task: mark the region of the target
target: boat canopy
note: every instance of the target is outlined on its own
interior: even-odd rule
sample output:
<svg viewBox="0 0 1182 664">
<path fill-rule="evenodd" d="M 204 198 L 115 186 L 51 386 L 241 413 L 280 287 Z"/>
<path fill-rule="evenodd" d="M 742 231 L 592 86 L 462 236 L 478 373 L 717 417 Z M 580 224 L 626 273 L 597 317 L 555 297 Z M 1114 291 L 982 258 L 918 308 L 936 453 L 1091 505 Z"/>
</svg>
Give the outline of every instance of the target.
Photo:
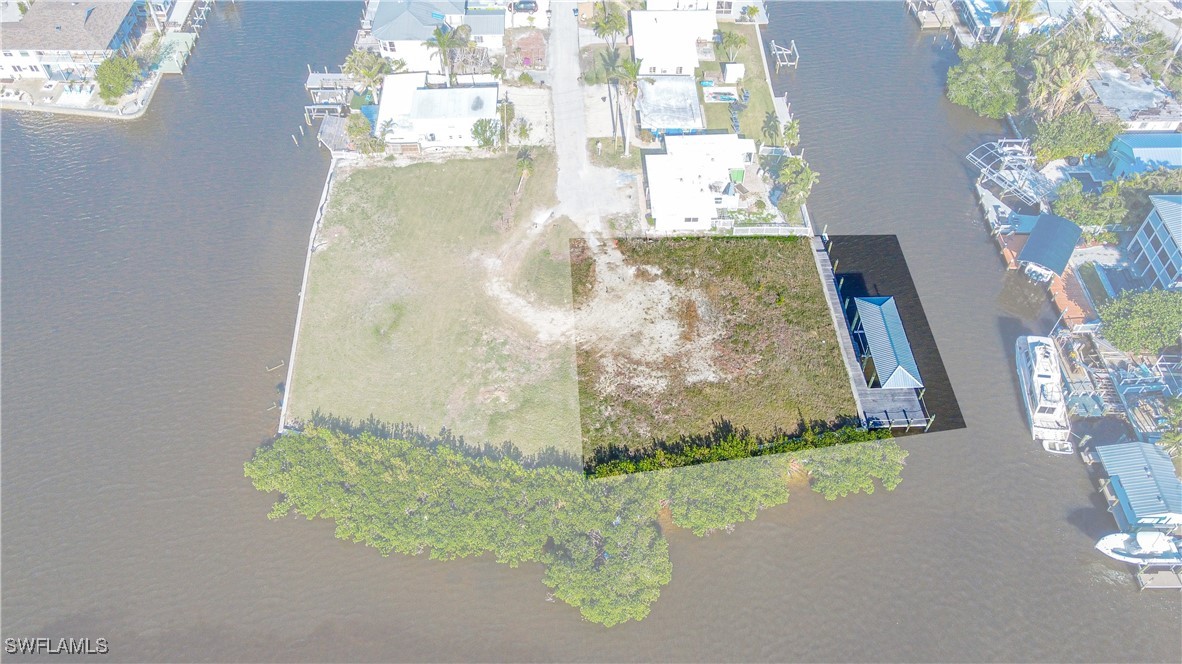
<svg viewBox="0 0 1182 664">
<path fill-rule="evenodd" d="M 860 327 L 874 364 L 882 388 L 922 388 L 923 384 L 916 362 L 893 297 L 855 297 Z"/>
</svg>

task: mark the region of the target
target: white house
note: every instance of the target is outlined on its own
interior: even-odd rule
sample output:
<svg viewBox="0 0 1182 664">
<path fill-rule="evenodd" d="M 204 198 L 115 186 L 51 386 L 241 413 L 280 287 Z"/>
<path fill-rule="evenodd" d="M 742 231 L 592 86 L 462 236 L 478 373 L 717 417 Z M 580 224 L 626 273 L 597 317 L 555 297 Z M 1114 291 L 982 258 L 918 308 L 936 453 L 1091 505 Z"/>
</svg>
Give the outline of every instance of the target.
<svg viewBox="0 0 1182 664">
<path fill-rule="evenodd" d="M 94 77 L 97 66 L 112 55 L 132 51 L 142 33 L 144 21 L 141 4 L 130 0 L 89 0 L 85 2 L 73 2 L 58 0 L 41 0 L 30 6 L 21 21 L 7 24 L 0 34 L 0 78 L 47 78 L 55 80 L 89 79 Z"/>
<path fill-rule="evenodd" d="M 649 212 L 658 233 L 699 232 L 711 230 L 715 221 L 722 218 L 725 211 L 738 209 L 742 204 L 736 186 L 747 166 L 755 161 L 756 147 L 754 140 L 741 138 L 733 134 L 699 134 L 665 137 L 665 152 L 658 154 L 645 154 L 643 159 Z"/>
<path fill-rule="evenodd" d="M 692 75 L 700 63 L 700 49 L 707 54 L 712 54 L 714 33 L 719 29 L 715 14 L 709 11 L 631 11 L 633 57 L 641 61 L 641 74 Z"/>
<path fill-rule="evenodd" d="M 1126 254 L 1135 270 L 1144 278 L 1152 282 L 1154 286 L 1165 289 L 1182 289 L 1182 195 L 1154 195 L 1150 197 L 1153 208 L 1129 244 Z"/>
<path fill-rule="evenodd" d="M 763 0 L 647 0 L 646 9 L 652 11 L 711 11 L 721 20 L 739 20 L 743 15 L 743 10 L 749 6 L 755 6 L 759 11 L 757 20 L 765 22 L 766 13 Z"/>
<path fill-rule="evenodd" d="M 468 24 L 474 45 L 487 48 L 492 55 L 504 52 L 505 11 L 476 8 L 469 12 L 463 0 L 428 1 L 424 0 L 377 0 L 376 8 L 372 9 L 372 17 L 368 21 L 370 25 L 368 43 L 376 41 L 378 52 L 386 57 L 404 60 L 408 71 L 443 73 L 442 60 L 434 49 L 424 43 L 432 39 L 435 28 L 444 25 L 448 31 Z"/>
<path fill-rule="evenodd" d="M 389 144 L 417 144 L 421 149 L 467 147 L 475 147 L 477 143 L 472 134 L 473 125 L 480 119 L 498 119 L 498 88 L 496 84 L 470 87 L 427 87 L 427 73 L 418 72 L 387 75 L 384 79 L 374 134 L 383 137 Z"/>
</svg>

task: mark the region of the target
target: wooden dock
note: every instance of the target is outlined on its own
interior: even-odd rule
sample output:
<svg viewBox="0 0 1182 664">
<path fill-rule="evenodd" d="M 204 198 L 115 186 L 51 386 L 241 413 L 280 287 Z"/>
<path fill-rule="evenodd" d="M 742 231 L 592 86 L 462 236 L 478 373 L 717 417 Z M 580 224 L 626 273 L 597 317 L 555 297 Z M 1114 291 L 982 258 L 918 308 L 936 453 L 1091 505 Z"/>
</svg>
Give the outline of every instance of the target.
<svg viewBox="0 0 1182 664">
<path fill-rule="evenodd" d="M 1182 567 L 1177 566 L 1167 567 L 1158 567 L 1146 565 L 1139 568 L 1136 574 L 1136 579 L 1140 589 L 1169 589 L 1182 590 Z"/>
<path fill-rule="evenodd" d="M 909 429 L 914 428 L 927 429 L 935 419 L 929 415 L 923 402 L 921 390 L 870 388 L 866 381 L 854 347 L 835 279 L 834 272 L 824 238 L 814 235 L 811 239 L 815 261 L 850 382 L 851 387 L 863 426 L 870 428 Z"/>
</svg>

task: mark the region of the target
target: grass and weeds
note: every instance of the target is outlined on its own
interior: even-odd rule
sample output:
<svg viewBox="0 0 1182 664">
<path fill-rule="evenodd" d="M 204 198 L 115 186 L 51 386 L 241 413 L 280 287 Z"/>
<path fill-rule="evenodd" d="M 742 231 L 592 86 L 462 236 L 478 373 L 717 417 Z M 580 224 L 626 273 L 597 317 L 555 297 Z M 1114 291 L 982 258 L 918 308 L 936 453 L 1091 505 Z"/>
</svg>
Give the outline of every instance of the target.
<svg viewBox="0 0 1182 664">
<path fill-rule="evenodd" d="M 444 427 L 474 440 L 510 441 L 528 454 L 549 447 L 579 449 L 578 411 L 573 347 L 541 344 L 488 293 L 489 274 L 506 248 L 523 260 L 500 277 L 537 299 L 569 303 L 569 270 L 563 244 L 570 238 L 568 225 L 532 238 L 527 234 L 534 216 L 554 202 L 555 161 L 551 152 L 535 151 L 535 167 L 516 196 L 520 178 L 515 155 L 358 170 L 337 183 L 317 241 L 320 246 L 312 258 L 290 397 L 290 418 L 306 421 L 317 411 L 362 421 L 372 416 L 390 422 L 408 422 L 432 432 Z"/>
<path fill-rule="evenodd" d="M 610 137 L 603 137 L 599 138 L 588 138 L 587 147 L 590 162 L 597 166 L 615 168 L 627 171 L 639 173 L 641 169 L 642 155 L 641 150 L 634 144 L 629 155 L 624 156 L 624 144 L 622 138 L 614 139 Z"/>
<path fill-rule="evenodd" d="M 617 459 L 637 459 L 661 450 L 666 453 L 693 448 L 687 455 L 705 460 L 715 454 L 697 447 L 765 445 L 770 441 L 785 442 L 790 431 L 803 436 L 843 427 L 857 411 L 809 246 L 797 238 L 673 238 L 660 240 L 618 239 L 615 245 L 637 280 L 650 282 L 669 312 L 662 318 L 655 294 L 645 301 L 628 302 L 611 293 L 585 301 L 599 277 L 573 259 L 575 300 L 581 311 L 593 311 L 604 298 L 612 306 L 647 311 L 652 329 L 676 338 L 646 345 L 643 338 L 622 346 L 609 347 L 592 336 L 578 343 L 579 396 L 585 458 L 591 466 Z M 645 349 L 658 347 L 674 349 L 661 356 Z"/>
<path fill-rule="evenodd" d="M 772 94 L 765 77 L 756 24 L 725 24 L 723 31 L 736 31 L 746 39 L 746 44 L 739 52 L 736 61 L 745 66 L 745 74 L 740 86 L 750 92 L 748 107 L 739 113 L 740 135 L 761 141 L 764 120 L 768 113 L 774 113 Z M 699 93 L 705 112 L 708 129 L 716 129 L 733 132 L 728 103 L 705 103 L 701 88 Z M 716 46 L 717 62 L 705 62 L 697 72 L 699 81 L 707 72 L 720 72 L 722 63 L 729 60 L 720 46 Z"/>
</svg>

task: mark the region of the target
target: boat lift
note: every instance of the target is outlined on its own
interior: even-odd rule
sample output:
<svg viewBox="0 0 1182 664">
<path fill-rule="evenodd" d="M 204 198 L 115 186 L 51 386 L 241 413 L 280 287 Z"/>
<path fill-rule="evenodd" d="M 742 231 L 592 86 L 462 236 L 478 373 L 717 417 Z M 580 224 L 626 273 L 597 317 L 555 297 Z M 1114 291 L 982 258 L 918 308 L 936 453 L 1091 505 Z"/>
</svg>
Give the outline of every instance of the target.
<svg viewBox="0 0 1182 664">
<path fill-rule="evenodd" d="M 1000 188 L 1002 197 L 1012 195 L 1028 205 L 1037 205 L 1052 192 L 1053 186 L 1035 167 L 1035 156 L 1031 153 L 1028 139 L 1000 139 L 994 142 L 982 144 L 969 153 L 965 158 L 980 171 L 980 181 L 992 183 Z"/>
</svg>

